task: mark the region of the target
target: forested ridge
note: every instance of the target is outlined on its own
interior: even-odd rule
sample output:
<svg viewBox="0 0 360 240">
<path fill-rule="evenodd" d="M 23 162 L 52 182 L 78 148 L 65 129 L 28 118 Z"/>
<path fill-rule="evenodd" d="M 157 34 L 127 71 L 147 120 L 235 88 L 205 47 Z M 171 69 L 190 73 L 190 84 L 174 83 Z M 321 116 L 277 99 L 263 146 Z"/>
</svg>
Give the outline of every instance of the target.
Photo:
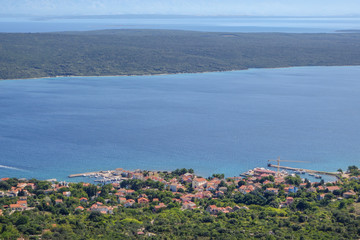
<svg viewBox="0 0 360 240">
<path fill-rule="evenodd" d="M 64 76 L 84 76 L 129 75 L 188 73 L 214 71 L 240 70 L 250 68 L 265 68 L 299 66 L 327 66 L 360 65 L 360 34 L 355 33 L 315 34 L 281 33 L 221 33 L 163 30 L 99 30 L 101 31 L 46 33 L 0 33 L 0 79 L 9 79 Z"/>
</svg>

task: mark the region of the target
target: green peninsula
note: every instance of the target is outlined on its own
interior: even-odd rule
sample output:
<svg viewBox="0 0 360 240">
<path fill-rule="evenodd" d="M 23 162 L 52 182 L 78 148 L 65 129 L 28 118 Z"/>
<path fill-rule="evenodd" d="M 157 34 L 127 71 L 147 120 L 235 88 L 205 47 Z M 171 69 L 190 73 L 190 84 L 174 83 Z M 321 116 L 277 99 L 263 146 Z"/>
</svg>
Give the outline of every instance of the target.
<svg viewBox="0 0 360 240">
<path fill-rule="evenodd" d="M 165 74 L 239 70 L 253 68 L 267 68 L 301 66 L 331 66 L 360 65 L 360 33 L 309 34 L 287 33 L 222 33 L 164 30 L 100 30 L 85 32 L 31 33 L 0 33 L 0 79 L 13 79 L 67 76 L 93 76 L 126 75 Z"/>
</svg>

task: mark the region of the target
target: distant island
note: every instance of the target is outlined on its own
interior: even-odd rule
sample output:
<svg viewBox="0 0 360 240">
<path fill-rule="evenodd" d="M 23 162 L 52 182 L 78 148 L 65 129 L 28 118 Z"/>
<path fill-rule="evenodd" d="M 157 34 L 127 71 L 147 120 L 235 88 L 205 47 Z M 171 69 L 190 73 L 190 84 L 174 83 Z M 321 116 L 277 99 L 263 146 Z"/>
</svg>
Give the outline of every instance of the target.
<svg viewBox="0 0 360 240">
<path fill-rule="evenodd" d="M 360 29 L 347 29 L 343 30 L 338 30 L 335 32 L 344 33 L 360 33 Z"/>
<path fill-rule="evenodd" d="M 289 33 L 225 33 L 161 30 L 100 30 L 85 32 L 31 33 L 0 33 L 0 79 L 16 79 L 67 76 L 95 76 L 168 74 L 239 70 L 251 68 L 271 68 L 301 66 L 333 66 L 360 65 L 360 33 L 309 34 Z"/>
</svg>

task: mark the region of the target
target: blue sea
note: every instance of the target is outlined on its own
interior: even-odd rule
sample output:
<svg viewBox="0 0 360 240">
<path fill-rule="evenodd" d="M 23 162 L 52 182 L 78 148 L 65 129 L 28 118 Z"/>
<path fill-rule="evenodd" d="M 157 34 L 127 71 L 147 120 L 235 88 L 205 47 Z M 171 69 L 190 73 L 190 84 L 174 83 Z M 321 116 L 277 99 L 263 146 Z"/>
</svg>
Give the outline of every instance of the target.
<svg viewBox="0 0 360 240">
<path fill-rule="evenodd" d="M 66 180 L 69 174 L 98 170 L 108 170 L 121 167 L 127 169 L 172 170 L 178 168 L 192 168 L 200 175 L 207 176 L 213 173 L 224 173 L 228 176 L 237 176 L 248 169 L 256 167 L 266 167 L 267 160 L 279 157 L 290 160 L 309 161 L 305 163 L 282 163 L 289 166 L 329 171 L 335 171 L 339 168 L 345 169 L 350 165 L 360 165 L 360 80 L 360 67 L 298 67 L 277 69 L 252 69 L 242 71 L 150 76 L 96 77 L 67 77 L 0 81 L 0 177 L 18 177 Z"/>
</svg>

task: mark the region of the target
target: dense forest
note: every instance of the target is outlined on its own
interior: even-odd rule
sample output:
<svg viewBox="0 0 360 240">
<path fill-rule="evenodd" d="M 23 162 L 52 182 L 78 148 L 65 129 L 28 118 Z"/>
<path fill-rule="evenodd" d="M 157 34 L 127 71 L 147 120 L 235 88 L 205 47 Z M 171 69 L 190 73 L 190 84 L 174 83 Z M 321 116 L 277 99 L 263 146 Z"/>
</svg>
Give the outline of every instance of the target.
<svg viewBox="0 0 360 240">
<path fill-rule="evenodd" d="M 101 30 L 86 32 L 38 33 L 0 33 L 0 79 L 9 79 L 62 76 L 136 75 L 153 74 L 238 70 L 250 68 L 264 68 L 298 66 L 309 66 L 360 65 L 360 33 L 312 34 L 272 33 L 216 33 L 166 30 Z"/>
</svg>

